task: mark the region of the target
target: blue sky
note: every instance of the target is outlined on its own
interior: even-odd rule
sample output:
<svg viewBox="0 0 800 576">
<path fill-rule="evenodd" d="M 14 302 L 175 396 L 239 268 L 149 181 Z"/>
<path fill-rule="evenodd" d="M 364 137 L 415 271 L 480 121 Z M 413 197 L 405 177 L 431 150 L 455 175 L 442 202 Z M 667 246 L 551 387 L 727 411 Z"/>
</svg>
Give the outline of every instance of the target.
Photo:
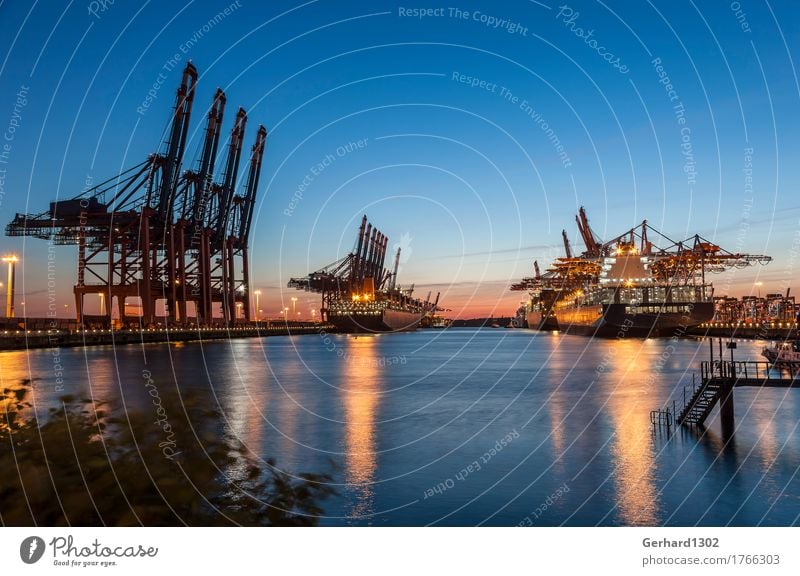
<svg viewBox="0 0 800 576">
<path fill-rule="evenodd" d="M 566 226 L 574 246 L 581 247 L 573 222 L 578 206 L 586 206 L 592 226 L 602 238 L 616 235 L 644 220 L 676 239 L 699 233 L 733 251 L 770 254 L 774 263 L 714 279 L 735 294 L 749 293 L 755 280 L 764 282 L 763 290 L 784 290 L 797 277 L 798 253 L 790 250 L 800 227 L 798 184 L 798 15 L 791 2 L 553 2 L 458 2 L 464 13 L 454 13 L 448 4 L 385 2 L 192 2 L 183 6 L 117 1 L 113 4 L 4 2 L 0 6 L 0 132 L 14 128 L 1 172 L 0 217 L 5 225 L 18 212 L 43 212 L 52 200 L 79 194 L 88 177 L 97 183 L 140 161 L 161 146 L 183 65 L 190 58 L 200 71 L 187 163 L 196 162 L 205 110 L 219 85 L 229 96 L 224 134 L 230 130 L 235 105 L 249 110 L 248 150 L 260 122 L 270 129 L 252 236 L 254 287 L 264 291 L 262 308 L 274 315 L 295 294 L 304 313 L 317 299 L 282 289 L 288 279 L 330 263 L 350 251 L 362 212 L 405 249 L 400 282 L 443 293 L 443 303 L 461 316 L 513 313 L 520 296 L 506 290 L 509 283 L 560 253 L 560 229 Z M 45 313 L 46 242 L 3 237 L 1 250 L 23 255 L 18 288 L 31 316 Z M 58 251 L 58 298 L 71 304 L 76 251 L 68 247 Z M 156 96 L 145 110 L 142 105 L 154 83 Z M 307 185 L 300 200 L 291 201 L 305 178 Z M 746 163 L 752 163 L 752 189 L 746 180 Z M 164 67 L 178 53 L 178 65 L 169 72 Z M 433 10 L 421 19 L 414 10 Z M 230 15 L 214 19 L 228 6 Z"/>
</svg>

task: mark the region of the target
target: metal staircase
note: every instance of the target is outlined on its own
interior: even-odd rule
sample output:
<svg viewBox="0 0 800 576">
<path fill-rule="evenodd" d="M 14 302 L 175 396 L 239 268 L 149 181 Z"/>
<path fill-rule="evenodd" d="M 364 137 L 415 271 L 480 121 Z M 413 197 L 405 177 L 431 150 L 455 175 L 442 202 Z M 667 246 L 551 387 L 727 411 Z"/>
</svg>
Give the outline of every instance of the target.
<svg viewBox="0 0 800 576">
<path fill-rule="evenodd" d="M 684 402 L 684 407 L 677 418 L 678 424 L 690 424 L 703 425 L 716 404 L 723 395 L 723 389 L 726 385 L 731 387 L 738 384 L 740 378 L 747 377 L 747 362 L 713 360 L 709 362 L 701 362 L 700 385 L 693 392 L 689 400 Z M 753 363 L 758 375 L 758 363 Z"/>
<path fill-rule="evenodd" d="M 691 388 L 684 388 L 683 407 L 679 413 L 674 408 L 672 413 L 677 413 L 676 422 L 680 425 L 695 425 L 702 426 L 716 405 L 720 405 L 719 415 L 723 431 L 733 432 L 735 427 L 734 412 L 734 388 L 741 387 L 800 388 L 800 371 L 783 369 L 768 362 L 747 360 L 743 361 L 734 360 L 733 351 L 736 347 L 736 342 L 728 342 L 728 348 L 731 352 L 730 360 L 723 360 L 722 343 L 720 338 L 719 343 L 719 356 L 715 360 L 713 340 L 709 340 L 711 353 L 709 361 L 701 361 L 700 366 L 700 384 L 695 386 L 695 377 L 692 378 L 693 384 Z M 655 427 L 660 421 L 652 415 L 663 412 L 668 415 L 666 410 L 651 412 L 651 420 Z"/>
<path fill-rule="evenodd" d="M 677 420 L 679 424 L 693 424 L 702 425 L 710 413 L 720 397 L 721 386 L 717 381 L 710 379 L 705 379 L 695 391 L 678 416 Z"/>
</svg>

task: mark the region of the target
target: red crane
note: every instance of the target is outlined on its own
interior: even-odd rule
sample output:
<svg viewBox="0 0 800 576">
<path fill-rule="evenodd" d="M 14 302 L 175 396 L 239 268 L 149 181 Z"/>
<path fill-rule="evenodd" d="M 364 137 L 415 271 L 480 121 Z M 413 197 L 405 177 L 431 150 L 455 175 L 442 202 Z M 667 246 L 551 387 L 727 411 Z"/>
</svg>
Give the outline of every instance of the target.
<svg viewBox="0 0 800 576">
<path fill-rule="evenodd" d="M 267 131 L 261 126 L 257 134 L 244 193 L 236 197 L 235 190 L 247 117 L 243 108 L 239 109 L 233 126 L 221 183 L 214 183 L 215 168 L 226 101 L 225 94 L 218 88 L 208 112 L 198 167 L 192 171 L 183 169 L 192 110 L 198 86 L 198 72 L 190 61 L 183 71 L 163 153 L 152 154 L 142 162 L 70 199 L 51 202 L 49 211 L 37 214 L 18 214 L 6 227 L 6 235 L 38 237 L 60 245 L 78 246 L 77 282 L 74 289 L 78 322 L 84 322 L 84 297 L 88 294 L 105 294 L 105 323 L 110 324 L 114 298 L 122 321 L 137 319 L 146 326 L 160 321 L 169 324 L 194 322 L 206 325 L 214 323 L 214 303 L 221 303 L 223 323 L 236 321 L 236 303 L 244 304 L 245 318 L 249 317 L 249 276 L 248 241 Z M 126 311 L 131 297 L 141 300 L 141 315 L 137 318 Z M 164 301 L 165 314 L 162 318 L 155 315 L 158 301 Z M 188 303 L 194 304 L 195 316 L 189 317 Z"/>
</svg>

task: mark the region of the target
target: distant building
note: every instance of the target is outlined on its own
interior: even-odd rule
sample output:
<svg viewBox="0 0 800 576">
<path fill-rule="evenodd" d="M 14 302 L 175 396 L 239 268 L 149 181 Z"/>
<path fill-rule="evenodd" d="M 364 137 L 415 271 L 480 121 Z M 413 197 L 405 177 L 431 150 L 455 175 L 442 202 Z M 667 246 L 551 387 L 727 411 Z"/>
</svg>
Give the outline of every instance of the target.
<svg viewBox="0 0 800 576">
<path fill-rule="evenodd" d="M 727 297 L 714 297 L 715 313 L 713 322 L 730 323 L 797 323 L 799 310 L 795 302 L 795 297 L 776 293 L 771 293 L 762 298 L 755 296 L 745 296 L 741 298 Z"/>
</svg>

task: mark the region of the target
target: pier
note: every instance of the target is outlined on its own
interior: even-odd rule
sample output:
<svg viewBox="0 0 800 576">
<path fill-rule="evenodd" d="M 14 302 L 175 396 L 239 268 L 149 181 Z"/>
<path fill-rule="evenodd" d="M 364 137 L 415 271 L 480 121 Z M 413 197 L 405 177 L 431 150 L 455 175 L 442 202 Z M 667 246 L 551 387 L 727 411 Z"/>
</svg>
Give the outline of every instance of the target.
<svg viewBox="0 0 800 576">
<path fill-rule="evenodd" d="M 688 400 L 684 389 L 684 406 L 676 418 L 678 424 L 702 426 L 714 408 L 719 403 L 722 428 L 723 432 L 733 432 L 735 423 L 734 388 L 747 386 L 754 387 L 800 388 L 800 372 L 796 370 L 782 369 L 766 361 L 740 361 L 733 359 L 733 350 L 736 344 L 729 341 L 728 346 L 731 352 L 731 360 L 722 360 L 721 341 L 719 359 L 713 359 L 713 341 L 711 341 L 711 359 L 700 363 L 700 383 L 694 387 Z"/>
<path fill-rule="evenodd" d="M 739 338 L 773 340 L 785 340 L 799 338 L 798 322 L 773 322 L 769 321 L 759 322 L 740 322 L 709 322 L 690 328 L 686 331 L 686 335 L 706 337 Z"/>
<path fill-rule="evenodd" d="M 227 327 L 223 326 L 186 328 L 96 329 L 29 329 L 7 330 L 0 332 L 0 351 L 33 349 L 38 348 L 61 348 L 86 346 L 184 342 L 276 336 L 284 335 L 323 334 L 334 332 L 334 327 L 328 324 L 303 322 L 285 323 L 264 323 Z"/>
</svg>

